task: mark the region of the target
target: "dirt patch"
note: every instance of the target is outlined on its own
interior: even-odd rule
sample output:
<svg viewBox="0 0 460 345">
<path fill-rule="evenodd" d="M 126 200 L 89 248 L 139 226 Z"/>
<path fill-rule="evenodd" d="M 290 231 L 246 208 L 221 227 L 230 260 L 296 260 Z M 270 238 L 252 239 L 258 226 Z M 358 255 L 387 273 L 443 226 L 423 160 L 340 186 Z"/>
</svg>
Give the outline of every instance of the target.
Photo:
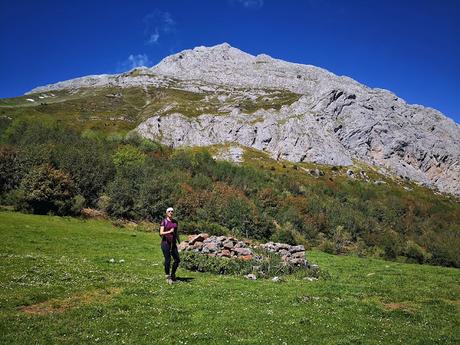
<svg viewBox="0 0 460 345">
<path fill-rule="evenodd" d="M 19 310 L 27 314 L 36 315 L 45 315 L 53 313 L 62 313 L 72 308 L 90 304 L 95 302 L 102 303 L 106 302 L 121 292 L 122 288 L 109 288 L 111 289 L 98 290 L 86 292 L 82 294 L 78 294 L 64 299 L 52 299 L 33 305 L 20 307 Z"/>
<path fill-rule="evenodd" d="M 384 310 L 385 309 L 389 311 L 396 311 L 398 310 L 410 313 L 412 313 L 414 312 L 413 308 L 412 308 L 406 304 L 402 303 L 397 303 L 393 302 L 395 303 L 383 303 Z"/>
</svg>

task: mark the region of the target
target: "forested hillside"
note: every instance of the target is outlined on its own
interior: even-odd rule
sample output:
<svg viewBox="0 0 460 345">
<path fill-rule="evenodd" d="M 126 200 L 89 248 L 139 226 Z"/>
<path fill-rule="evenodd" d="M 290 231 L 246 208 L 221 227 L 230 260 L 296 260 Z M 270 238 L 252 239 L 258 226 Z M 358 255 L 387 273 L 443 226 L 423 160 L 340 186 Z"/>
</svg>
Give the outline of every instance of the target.
<svg viewBox="0 0 460 345">
<path fill-rule="evenodd" d="M 13 120 L 3 117 L 1 126 L 0 171 L 1 202 L 5 205 L 13 205 L 18 210 L 42 214 L 78 215 L 83 207 L 97 208 L 113 219 L 126 219 L 138 222 L 159 222 L 167 206 L 174 205 L 183 232 L 231 233 L 235 236 L 302 244 L 336 254 L 354 253 L 358 255 L 382 257 L 386 259 L 460 267 L 460 204 L 455 197 L 443 195 L 409 182 L 402 182 L 365 167 L 351 177 L 346 168 L 272 160 L 262 152 L 248 149 L 244 150 L 244 162 L 238 165 L 213 159 L 212 155 L 221 148 L 175 150 L 141 138 L 137 134 L 119 135 L 102 135 L 98 132 L 77 131 L 56 121 L 18 118 Z"/>
</svg>

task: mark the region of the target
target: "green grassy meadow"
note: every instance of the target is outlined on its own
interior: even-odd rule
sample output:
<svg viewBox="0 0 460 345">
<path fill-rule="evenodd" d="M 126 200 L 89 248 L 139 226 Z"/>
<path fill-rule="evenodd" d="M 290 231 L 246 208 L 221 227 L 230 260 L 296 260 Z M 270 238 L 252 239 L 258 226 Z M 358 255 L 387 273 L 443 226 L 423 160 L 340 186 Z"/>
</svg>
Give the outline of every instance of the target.
<svg viewBox="0 0 460 345">
<path fill-rule="evenodd" d="M 301 275 L 285 276 L 279 283 L 268 280 L 249 281 L 241 277 L 192 272 L 179 268 L 178 275 L 181 281 L 169 287 L 164 280 L 158 234 L 115 228 L 109 221 L 31 215 L 2 211 L 0 217 L 0 344 L 304 344 L 458 344 L 460 340 L 460 269 L 391 262 L 347 256 L 335 256 L 316 251 L 307 253 L 309 261 L 320 265 L 324 275 L 317 281 L 304 280 Z"/>
</svg>

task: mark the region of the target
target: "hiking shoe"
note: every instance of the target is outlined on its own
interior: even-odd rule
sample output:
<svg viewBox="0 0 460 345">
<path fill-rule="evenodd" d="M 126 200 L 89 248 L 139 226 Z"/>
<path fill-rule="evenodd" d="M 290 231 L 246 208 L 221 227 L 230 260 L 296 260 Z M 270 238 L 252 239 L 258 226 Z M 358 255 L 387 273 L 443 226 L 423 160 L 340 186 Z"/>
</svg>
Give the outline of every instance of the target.
<svg viewBox="0 0 460 345">
<path fill-rule="evenodd" d="M 166 282 L 171 285 L 173 282 L 173 281 L 170 275 L 166 275 Z"/>
</svg>

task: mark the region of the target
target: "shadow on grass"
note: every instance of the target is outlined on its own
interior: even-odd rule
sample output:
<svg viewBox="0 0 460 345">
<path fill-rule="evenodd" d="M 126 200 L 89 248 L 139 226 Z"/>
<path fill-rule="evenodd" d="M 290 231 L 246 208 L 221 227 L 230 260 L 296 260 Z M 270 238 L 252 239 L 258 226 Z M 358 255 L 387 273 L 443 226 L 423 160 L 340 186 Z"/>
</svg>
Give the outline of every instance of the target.
<svg viewBox="0 0 460 345">
<path fill-rule="evenodd" d="M 182 282 L 189 283 L 193 281 L 194 279 L 195 278 L 187 277 L 176 277 L 176 281 L 178 282 Z"/>
</svg>

